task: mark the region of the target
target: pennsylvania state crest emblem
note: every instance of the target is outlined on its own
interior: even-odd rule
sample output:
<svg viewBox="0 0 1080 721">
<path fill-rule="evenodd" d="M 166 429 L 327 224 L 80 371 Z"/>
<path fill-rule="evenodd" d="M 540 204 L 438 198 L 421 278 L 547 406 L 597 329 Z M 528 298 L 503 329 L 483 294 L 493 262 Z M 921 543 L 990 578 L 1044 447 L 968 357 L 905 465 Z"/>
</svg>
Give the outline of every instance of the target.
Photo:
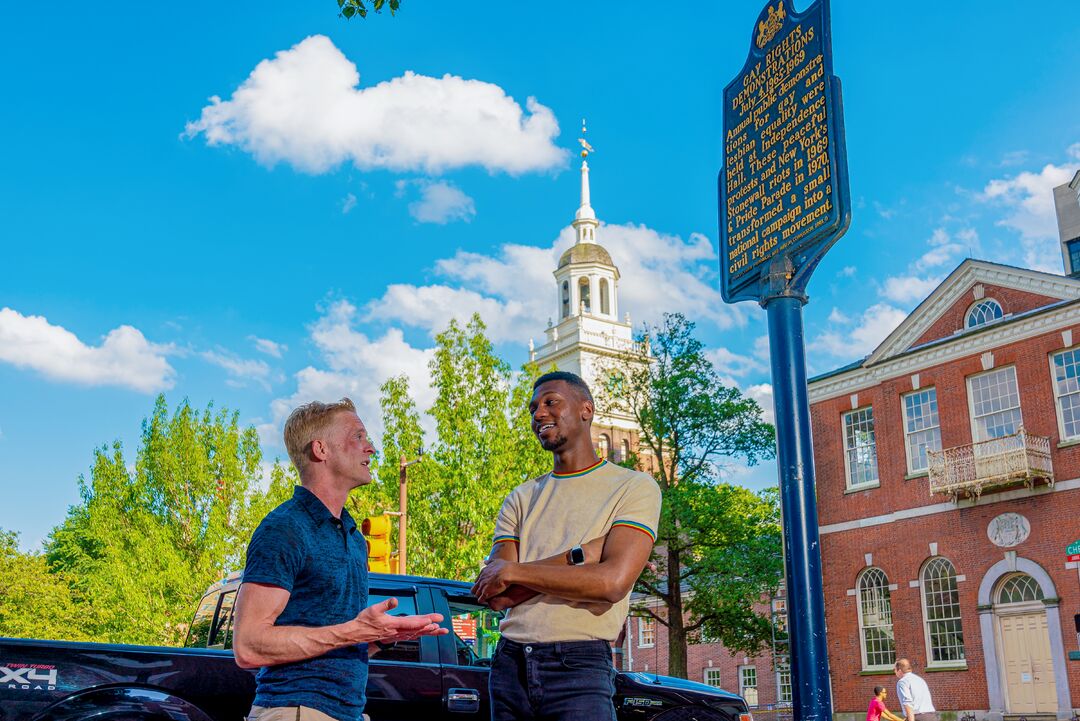
<svg viewBox="0 0 1080 721">
<path fill-rule="evenodd" d="M 758 34 L 756 40 L 756 44 L 759 49 L 763 49 L 773 38 L 783 25 L 785 14 L 783 0 L 780 1 L 775 8 L 768 6 L 768 17 L 764 20 L 758 23 Z"/>
</svg>

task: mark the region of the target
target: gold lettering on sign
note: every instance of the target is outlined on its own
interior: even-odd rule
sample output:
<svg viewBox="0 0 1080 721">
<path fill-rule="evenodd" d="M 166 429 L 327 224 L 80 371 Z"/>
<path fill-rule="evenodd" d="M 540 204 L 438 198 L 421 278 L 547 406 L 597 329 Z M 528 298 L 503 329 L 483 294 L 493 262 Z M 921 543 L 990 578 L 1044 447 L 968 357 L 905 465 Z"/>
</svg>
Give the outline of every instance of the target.
<svg viewBox="0 0 1080 721">
<path fill-rule="evenodd" d="M 828 90 L 822 40 L 813 26 L 808 23 L 795 26 L 771 46 L 761 59 L 747 69 L 740 82 L 725 97 L 729 118 L 734 118 L 724 136 L 726 205 L 724 222 L 727 242 L 724 252 L 731 278 L 743 276 L 827 223 L 834 208 L 834 178 L 829 156 L 830 137 L 826 97 Z M 774 8 L 769 6 L 767 19 L 759 23 L 756 43 L 760 49 L 772 42 L 785 23 L 782 1 Z"/>
</svg>

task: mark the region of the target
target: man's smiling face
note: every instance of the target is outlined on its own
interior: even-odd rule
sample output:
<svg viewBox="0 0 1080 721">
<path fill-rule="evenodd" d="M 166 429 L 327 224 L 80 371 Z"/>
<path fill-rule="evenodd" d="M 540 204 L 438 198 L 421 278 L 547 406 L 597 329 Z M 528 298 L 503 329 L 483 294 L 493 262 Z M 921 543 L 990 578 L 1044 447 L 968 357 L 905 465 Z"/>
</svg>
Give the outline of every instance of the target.
<svg viewBox="0 0 1080 721">
<path fill-rule="evenodd" d="M 583 432 L 588 434 L 588 425 L 584 419 L 591 416 L 591 409 L 586 412 L 589 402 L 573 387 L 563 380 L 554 380 L 544 383 L 535 389 L 529 405 L 532 429 L 545 451 L 555 451 L 566 445 L 570 439 Z"/>
</svg>

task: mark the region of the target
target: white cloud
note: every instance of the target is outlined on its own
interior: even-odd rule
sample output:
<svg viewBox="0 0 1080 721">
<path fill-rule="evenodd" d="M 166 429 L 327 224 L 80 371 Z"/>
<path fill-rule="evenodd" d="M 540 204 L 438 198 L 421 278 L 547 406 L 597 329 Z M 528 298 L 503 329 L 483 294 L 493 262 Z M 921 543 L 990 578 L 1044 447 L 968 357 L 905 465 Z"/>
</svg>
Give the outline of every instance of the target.
<svg viewBox="0 0 1080 721">
<path fill-rule="evenodd" d="M 272 374 L 272 370 L 266 362 L 258 359 L 243 359 L 233 353 L 221 349 L 210 351 L 205 351 L 199 354 L 204 360 L 225 370 L 231 378 L 229 385 L 233 387 L 243 387 L 249 382 L 254 382 L 269 390 L 271 380 L 276 380 Z"/>
<path fill-rule="evenodd" d="M 762 408 L 764 420 L 771 424 L 775 423 L 773 388 L 771 384 L 765 383 L 748 386 L 743 394 L 757 401 Z"/>
<path fill-rule="evenodd" d="M 472 165 L 513 174 L 563 167 L 569 154 L 552 143 L 560 128 L 551 110 L 530 97 L 526 102 L 527 113 L 499 85 L 448 75 L 438 78 L 407 72 L 402 76 L 361 89 L 358 69 L 326 36 L 314 35 L 260 63 L 226 101 L 214 95 L 197 120 L 186 125 L 186 137 L 204 136 L 208 145 L 236 145 L 269 167 L 283 161 L 307 173 L 324 173 L 348 161 L 359 168 L 435 172 Z"/>
<path fill-rule="evenodd" d="M 256 350 L 267 355 L 280 359 L 284 351 L 287 351 L 288 347 L 284 344 L 278 343 L 274 341 L 253 336 L 248 336 L 248 340 L 252 341 Z"/>
<path fill-rule="evenodd" d="M 62 327 L 51 324 L 43 316 L 25 316 L 9 308 L 1 308 L 0 313 L 0 359 L 17 367 L 32 369 L 53 380 L 71 382 L 92 386 L 106 385 L 124 387 L 146 393 L 152 393 L 173 387 L 175 372 L 165 357 L 172 347 L 149 342 L 138 329 L 128 325 L 119 326 L 105 335 L 99 346 L 86 345 L 74 334 Z"/>
<path fill-rule="evenodd" d="M 985 186 L 981 198 L 1004 209 L 1006 215 L 997 221 L 998 225 L 1010 228 L 1019 233 L 1023 252 L 1023 262 L 1031 268 L 1051 272 L 1060 272 L 1058 239 L 1053 194 L 1053 187 L 1069 182 L 1076 171 L 1076 161 L 1080 161 L 1080 142 L 1071 146 L 1066 152 L 1071 163 L 1063 165 L 1046 164 L 1039 172 L 1024 171 L 1013 177 L 992 180 Z"/>
<path fill-rule="evenodd" d="M 350 191 L 342 201 L 341 206 L 341 210 L 342 214 L 347 214 L 357 206 L 357 197 L 352 193 Z"/>
<path fill-rule="evenodd" d="M 314 400 L 335 401 L 348 395 L 356 404 L 359 415 L 375 438 L 380 438 L 383 430 L 379 405 L 379 386 L 389 378 L 403 374 L 408 376 L 412 395 L 421 411 L 426 411 L 434 401 L 434 393 L 430 386 L 428 364 L 434 353 L 433 349 L 418 349 L 406 342 L 400 329 L 391 328 L 380 338 L 372 338 L 356 329 L 357 308 L 347 301 L 337 301 L 324 310 L 323 315 L 311 326 L 310 337 L 320 357 L 320 367 L 308 366 L 295 373 L 297 388 L 291 396 L 274 400 L 271 405 L 272 421 L 258 426 L 260 439 L 281 448 L 281 428 L 289 413 L 298 405 Z"/>
<path fill-rule="evenodd" d="M 420 188 L 420 199 L 409 204 L 409 213 L 417 222 L 426 223 L 444 224 L 454 221 L 470 222 L 476 213 L 473 199 L 451 183 L 444 181 L 414 181 Z"/>
<path fill-rule="evenodd" d="M 841 311 L 838 307 L 833 307 L 828 317 L 828 322 L 836 324 L 846 324 L 850 322 L 850 318 Z"/>
<path fill-rule="evenodd" d="M 814 339 L 809 345 L 809 350 L 825 353 L 832 356 L 852 360 L 865 356 L 874 350 L 907 316 L 906 312 L 885 303 L 878 303 L 864 311 L 856 326 L 849 331 L 830 330 Z"/>
<path fill-rule="evenodd" d="M 911 275 L 895 276 L 886 279 L 880 291 L 881 295 L 887 299 L 900 304 L 912 304 L 923 299 L 938 286 L 943 278 L 937 277 L 924 278 Z"/>
<path fill-rule="evenodd" d="M 852 277 L 856 274 L 857 270 L 857 266 L 845 266 L 836 274 L 840 277 Z"/>
<path fill-rule="evenodd" d="M 366 306 L 365 314 L 425 329 L 432 334 L 442 331 L 451 318 L 466 319 L 477 311 L 488 325 L 490 337 L 497 342 L 526 342 L 530 334 L 538 333 L 556 313 L 553 272 L 561 253 L 574 242 L 573 228 L 566 227 L 547 248 L 510 244 L 503 245 L 493 257 L 464 251 L 436 262 L 436 270 L 447 282 L 421 287 L 403 284 L 391 285 L 383 296 Z M 634 323 L 658 321 L 664 312 L 682 311 L 690 318 L 724 329 L 746 323 L 743 310 L 722 302 L 715 277 L 715 252 L 707 237 L 695 233 L 687 240 L 633 225 L 601 225 L 597 239 L 610 253 L 622 276 L 618 288 L 620 312 L 631 311 Z"/>
<path fill-rule="evenodd" d="M 715 370 L 722 375 L 729 375 L 735 377 L 742 377 L 754 372 L 759 372 L 767 369 L 767 364 L 763 364 L 759 359 L 749 356 L 738 354 L 724 347 L 709 348 L 705 352 L 706 357 L 712 363 Z"/>
</svg>

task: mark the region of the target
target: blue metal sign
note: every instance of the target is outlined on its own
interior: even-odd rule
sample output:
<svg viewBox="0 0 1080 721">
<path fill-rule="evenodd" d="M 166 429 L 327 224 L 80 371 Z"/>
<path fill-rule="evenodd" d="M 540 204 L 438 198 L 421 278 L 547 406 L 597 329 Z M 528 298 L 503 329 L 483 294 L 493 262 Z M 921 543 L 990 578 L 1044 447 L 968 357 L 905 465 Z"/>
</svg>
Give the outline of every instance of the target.
<svg viewBox="0 0 1080 721">
<path fill-rule="evenodd" d="M 784 285 L 802 291 L 814 268 L 831 245 L 843 234 L 851 220 L 839 79 L 832 75 L 829 0 L 818 0 L 802 13 L 796 13 L 790 0 L 771 0 L 754 24 L 749 55 L 742 70 L 724 90 L 724 165 L 719 177 L 722 292 L 725 301 L 764 300 L 770 295 L 768 274 L 775 271 L 774 259 L 785 258 Z"/>
</svg>

